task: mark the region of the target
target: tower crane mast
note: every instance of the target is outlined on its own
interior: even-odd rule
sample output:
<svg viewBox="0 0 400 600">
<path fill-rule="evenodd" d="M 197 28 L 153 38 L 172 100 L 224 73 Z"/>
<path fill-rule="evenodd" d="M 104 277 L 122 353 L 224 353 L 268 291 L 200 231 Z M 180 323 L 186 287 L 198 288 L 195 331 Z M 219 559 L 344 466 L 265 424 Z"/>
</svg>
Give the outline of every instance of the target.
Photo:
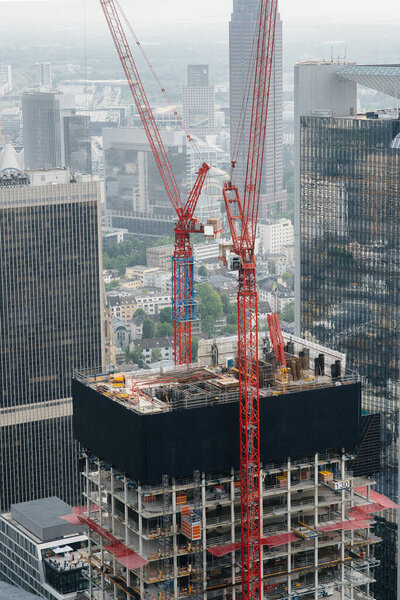
<svg viewBox="0 0 400 600">
<path fill-rule="evenodd" d="M 198 172 L 196 180 L 187 200 L 183 204 L 178 185 L 144 88 L 141 78 L 125 33 L 122 21 L 125 17 L 117 0 L 100 0 L 101 5 L 131 92 L 167 194 L 178 217 L 178 222 L 175 228 L 175 244 L 172 265 L 173 281 L 172 304 L 172 316 L 174 321 L 175 365 L 190 364 L 191 360 L 191 322 L 196 319 L 196 307 L 194 289 L 194 263 L 192 246 L 190 240 L 190 233 L 204 232 L 204 228 L 194 216 L 195 211 L 209 167 L 206 163 L 203 163 Z M 136 45 L 140 44 L 136 39 Z"/>
<path fill-rule="evenodd" d="M 241 515 L 242 596 L 244 600 L 261 600 L 261 537 L 262 523 L 260 519 L 260 450 L 259 427 L 259 369 L 258 346 L 258 297 L 256 283 L 255 243 L 264 155 L 269 97 L 273 58 L 278 0 L 260 0 L 259 23 L 256 32 L 256 55 L 249 146 L 244 196 L 242 202 L 238 188 L 230 182 L 224 183 L 223 194 L 232 238 L 233 252 L 240 257 L 238 285 L 238 332 L 240 443 Z"/>
</svg>

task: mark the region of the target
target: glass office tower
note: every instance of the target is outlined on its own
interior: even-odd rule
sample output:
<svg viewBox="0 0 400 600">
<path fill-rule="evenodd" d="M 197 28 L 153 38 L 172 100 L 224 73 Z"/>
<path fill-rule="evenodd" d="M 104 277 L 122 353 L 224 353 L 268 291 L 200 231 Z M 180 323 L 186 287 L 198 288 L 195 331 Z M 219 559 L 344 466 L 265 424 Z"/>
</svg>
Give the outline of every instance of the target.
<svg viewBox="0 0 400 600">
<path fill-rule="evenodd" d="M 400 122 L 397 112 L 380 111 L 356 117 L 334 117 L 304 116 L 300 118 L 301 325 L 303 336 L 346 353 L 349 367 L 359 371 L 364 383 L 363 410 L 382 414 L 381 449 L 381 471 L 375 476 L 381 492 L 398 501 L 398 433 L 400 342 L 400 246 Z M 380 532 L 385 541 L 376 551 L 381 564 L 376 573 L 375 594 L 377 598 L 396 598 L 396 555 L 397 515 L 392 510 L 380 514 Z"/>
<path fill-rule="evenodd" d="M 71 376 L 75 367 L 102 365 L 102 309 L 100 281 L 101 250 L 99 240 L 100 183 L 91 178 L 71 180 L 68 170 L 61 169 L 52 171 L 32 171 L 23 176 L 10 170 L 0 173 L 0 471 L 0 511 L 8 511 L 10 504 L 50 496 L 58 496 L 72 505 L 81 502 L 77 447 L 72 432 Z"/>
<path fill-rule="evenodd" d="M 233 10 L 229 27 L 230 87 L 230 113 L 231 155 L 237 150 L 237 162 L 233 175 L 233 180 L 243 194 L 246 172 L 250 130 L 252 99 L 252 88 L 247 99 L 246 83 L 252 71 L 250 65 L 254 66 L 253 45 L 258 19 L 260 0 L 233 0 Z M 259 216 L 261 220 L 277 215 L 286 209 L 287 201 L 287 194 L 283 187 L 283 104 L 282 89 L 283 67 L 283 32 L 281 19 L 278 13 L 276 26 L 273 64 L 269 102 L 262 190 Z M 246 114 L 243 126 L 244 113 Z"/>
</svg>

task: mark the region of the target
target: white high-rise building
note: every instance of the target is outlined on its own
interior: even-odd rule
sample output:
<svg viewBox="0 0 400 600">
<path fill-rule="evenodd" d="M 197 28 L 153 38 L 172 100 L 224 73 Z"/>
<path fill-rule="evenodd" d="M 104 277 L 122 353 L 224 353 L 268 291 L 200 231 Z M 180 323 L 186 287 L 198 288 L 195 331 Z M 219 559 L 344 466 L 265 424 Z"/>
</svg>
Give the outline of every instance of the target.
<svg viewBox="0 0 400 600">
<path fill-rule="evenodd" d="M 259 221 L 257 228 L 257 235 L 260 239 L 261 247 L 264 253 L 269 254 L 281 254 L 283 246 L 292 245 L 294 241 L 294 230 L 292 222 L 288 219 L 280 219 L 278 220 L 269 220 L 263 223 Z"/>
<path fill-rule="evenodd" d="M 183 119 L 185 125 L 192 135 L 204 140 L 206 136 L 215 133 L 215 95 L 214 86 L 209 84 L 209 70 L 208 65 L 188 65 L 188 84 L 183 87 Z"/>
<path fill-rule="evenodd" d="M 10 93 L 12 90 L 12 74 L 11 65 L 7 64 L 0 64 L 0 97 Z"/>
<path fill-rule="evenodd" d="M 47 62 L 46 63 L 40 62 L 42 63 L 35 63 L 35 73 L 36 85 L 41 87 L 52 88 L 52 82 L 51 63 Z"/>
</svg>

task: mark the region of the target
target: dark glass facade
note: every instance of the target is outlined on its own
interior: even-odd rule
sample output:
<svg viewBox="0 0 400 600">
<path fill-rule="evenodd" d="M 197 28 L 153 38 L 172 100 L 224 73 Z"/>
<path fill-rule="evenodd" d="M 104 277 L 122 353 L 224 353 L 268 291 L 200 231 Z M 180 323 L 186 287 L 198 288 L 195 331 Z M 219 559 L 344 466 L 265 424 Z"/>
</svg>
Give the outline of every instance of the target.
<svg viewBox="0 0 400 600">
<path fill-rule="evenodd" d="M 98 365 L 102 363 L 99 224 L 100 189 L 96 181 L 38 186 L 27 185 L 0 189 L 0 452 L 0 510 L 7 510 L 11 503 L 56 495 L 73 505 L 79 498 L 79 483 L 76 446 L 72 433 L 71 377 L 74 368 Z"/>
<path fill-rule="evenodd" d="M 400 187 L 400 151 L 392 147 L 393 141 L 400 132 L 400 121 L 396 118 L 378 118 L 372 114 L 371 118 L 361 117 L 336 118 L 330 117 L 301 117 L 301 328 L 304 336 L 346 353 L 349 367 L 359 371 L 363 381 L 363 408 L 369 413 L 381 413 L 380 471 L 374 474 L 379 490 L 398 502 L 398 409 L 400 350 Z M 393 510 L 381 514 L 380 531 L 385 541 L 377 550 L 377 557 L 381 560 L 374 592 L 379 599 L 396 597 L 396 530 L 397 516 Z"/>
<path fill-rule="evenodd" d="M 64 118 L 64 133 L 65 155 L 65 166 L 69 167 L 73 173 L 77 173 L 92 174 L 91 138 L 90 125 L 90 117 L 82 115 L 73 115 Z"/>
</svg>

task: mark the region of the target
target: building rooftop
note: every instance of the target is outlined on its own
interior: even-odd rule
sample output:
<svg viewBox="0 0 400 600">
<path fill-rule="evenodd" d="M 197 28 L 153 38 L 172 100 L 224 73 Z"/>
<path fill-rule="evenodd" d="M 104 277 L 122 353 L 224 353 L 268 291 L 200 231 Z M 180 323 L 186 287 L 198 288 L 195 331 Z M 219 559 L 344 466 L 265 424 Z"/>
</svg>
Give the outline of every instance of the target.
<svg viewBox="0 0 400 600">
<path fill-rule="evenodd" d="M 66 503 L 56 497 L 48 498 L 15 504 L 11 506 L 11 516 L 14 521 L 32 534 L 38 539 L 44 542 L 70 535 L 75 534 L 80 528 L 67 522 L 59 517 L 71 514 L 72 508 Z"/>
<path fill-rule="evenodd" d="M 75 378 L 105 396 L 119 403 L 129 410 L 144 415 L 149 415 L 224 404 L 238 401 L 239 391 L 238 371 L 234 366 L 237 360 L 234 356 L 235 352 L 232 346 L 231 368 L 229 372 L 225 367 L 202 367 L 198 365 L 187 367 L 167 367 L 161 370 L 153 370 L 112 373 L 107 372 L 89 373 L 76 372 Z M 276 361 L 274 354 L 265 347 L 264 356 L 260 361 L 260 399 L 266 398 L 279 394 L 296 393 L 307 390 L 326 388 L 336 385 L 344 385 L 358 382 L 357 374 L 347 371 L 342 364 L 340 377 L 333 377 L 329 368 L 325 368 L 323 374 L 316 374 L 314 360 L 310 361 L 310 351 L 303 347 L 305 357 L 295 356 L 293 344 L 292 353 L 286 352 L 288 371 L 287 380 L 282 374 L 282 368 Z M 159 347 L 167 347 L 173 345 L 173 340 L 169 338 L 135 340 L 135 344 L 144 349 Z"/>
<path fill-rule="evenodd" d="M 39 600 L 43 597 L 36 595 L 14 586 L 4 582 L 0 581 L 0 600 Z"/>
</svg>

